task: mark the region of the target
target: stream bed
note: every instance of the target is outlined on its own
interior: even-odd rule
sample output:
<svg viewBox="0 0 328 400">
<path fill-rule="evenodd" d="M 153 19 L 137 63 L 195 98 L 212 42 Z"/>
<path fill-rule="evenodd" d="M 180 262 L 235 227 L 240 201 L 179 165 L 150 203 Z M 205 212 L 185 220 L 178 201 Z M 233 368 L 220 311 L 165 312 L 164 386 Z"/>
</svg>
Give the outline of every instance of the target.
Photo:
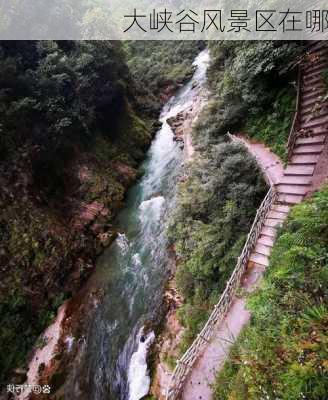
<svg viewBox="0 0 328 400">
<path fill-rule="evenodd" d="M 65 397 L 72 399 L 105 400 L 140 400 L 148 393 L 150 382 L 147 364 L 147 351 L 154 339 L 154 333 L 148 330 L 144 332 L 145 325 L 151 325 L 157 321 L 162 302 L 164 289 L 170 272 L 168 267 L 169 261 L 167 241 L 165 232 L 170 212 L 174 207 L 177 180 L 184 157 L 179 144 L 173 141 L 173 132 L 168 124 L 167 119 L 190 107 L 204 84 L 209 57 L 208 50 L 203 50 L 194 61 L 195 71 L 193 78 L 176 93 L 164 106 L 160 118 L 163 125 L 156 135 L 141 168 L 144 172 L 143 177 L 129 190 L 125 207 L 118 216 L 117 225 L 122 232 L 111 246 L 99 257 L 94 279 L 98 286 L 102 288 L 104 295 L 93 313 L 90 326 L 84 344 L 83 355 L 74 369 L 68 388 L 69 392 Z"/>
</svg>

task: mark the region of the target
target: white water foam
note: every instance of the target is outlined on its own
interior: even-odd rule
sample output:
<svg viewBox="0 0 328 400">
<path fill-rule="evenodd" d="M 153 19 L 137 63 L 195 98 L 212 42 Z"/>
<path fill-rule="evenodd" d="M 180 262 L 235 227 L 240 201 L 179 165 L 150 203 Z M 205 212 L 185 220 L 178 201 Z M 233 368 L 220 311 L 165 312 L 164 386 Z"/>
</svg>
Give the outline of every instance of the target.
<svg viewBox="0 0 328 400">
<path fill-rule="evenodd" d="M 140 267 L 142 264 L 141 260 L 140 255 L 139 253 L 135 253 L 132 257 L 133 265 L 136 267 Z"/>
<path fill-rule="evenodd" d="M 140 211 L 140 219 L 142 223 L 151 221 L 156 222 L 160 221 L 160 220 L 162 213 L 162 209 L 165 202 L 165 198 L 162 196 L 158 196 L 142 202 L 139 207 Z"/>
<path fill-rule="evenodd" d="M 140 400 L 149 393 L 150 383 L 150 378 L 147 363 L 147 356 L 149 348 L 153 342 L 155 338 L 154 332 L 151 332 L 146 336 L 143 335 L 143 328 L 139 334 L 139 342 L 137 350 L 132 356 L 130 362 L 128 373 L 129 393 L 129 400 Z"/>
<path fill-rule="evenodd" d="M 119 232 L 116 241 L 117 244 L 121 251 L 123 255 L 126 255 L 128 253 L 129 249 L 129 242 L 125 234 L 121 234 Z"/>
</svg>

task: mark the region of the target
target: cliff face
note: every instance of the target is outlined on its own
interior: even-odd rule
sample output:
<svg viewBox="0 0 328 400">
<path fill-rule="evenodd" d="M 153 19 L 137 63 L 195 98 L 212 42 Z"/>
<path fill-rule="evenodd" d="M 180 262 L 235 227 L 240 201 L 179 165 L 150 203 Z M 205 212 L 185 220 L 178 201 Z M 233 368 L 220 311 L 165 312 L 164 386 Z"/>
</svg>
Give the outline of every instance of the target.
<svg viewBox="0 0 328 400">
<path fill-rule="evenodd" d="M 0 303 L 0 347 L 10 349 L 10 355 L 0 355 L 1 384 L 6 383 L 13 368 L 24 365 L 27 353 L 38 336 L 51 320 L 60 304 L 78 290 L 93 270 L 96 257 L 115 237 L 114 216 L 123 203 L 126 190 L 137 177 L 137 168 L 150 142 L 152 129 L 149 115 L 141 114 L 134 96 L 134 88 L 119 48 L 99 43 L 43 43 L 25 42 L 9 44 L 3 41 L 0 45 L 0 69 L 2 73 L 0 96 L 2 128 L 0 147 L 1 158 L 0 163 Z"/>
<path fill-rule="evenodd" d="M 115 237 L 116 231 L 113 220 L 118 209 L 122 206 L 126 190 L 138 177 L 137 167 L 144 156 L 156 127 L 154 123 L 162 103 L 192 72 L 191 61 L 199 50 L 193 44 L 176 42 L 159 46 L 155 43 L 124 44 L 126 55 L 119 42 L 21 42 L 0 42 L 0 311 L 0 348 L 10 348 L 10 354 L 0 354 L 0 385 L 10 382 L 23 382 L 25 378 L 26 357 L 39 335 L 52 320 L 60 304 L 78 292 L 93 270 L 96 257 Z M 124 58 L 129 58 L 131 74 Z M 14 375 L 12 369 L 22 367 Z"/>
</svg>

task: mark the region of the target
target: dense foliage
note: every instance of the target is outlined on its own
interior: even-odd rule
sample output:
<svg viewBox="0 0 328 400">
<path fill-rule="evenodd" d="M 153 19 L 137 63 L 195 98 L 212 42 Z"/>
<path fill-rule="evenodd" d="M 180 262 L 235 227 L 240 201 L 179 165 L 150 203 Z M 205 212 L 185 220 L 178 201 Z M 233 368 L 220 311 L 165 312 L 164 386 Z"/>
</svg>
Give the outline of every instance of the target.
<svg viewBox="0 0 328 400">
<path fill-rule="evenodd" d="M 199 158 L 191 164 L 186 172 L 188 177 L 184 182 L 180 183 L 177 204 L 171 223 L 169 233 L 175 248 L 178 259 L 177 268 L 177 280 L 178 288 L 185 301 L 179 312 L 179 318 L 186 328 L 182 348 L 188 345 L 201 328 L 211 308 L 217 301 L 234 267 L 259 204 L 266 190 L 261 174 L 255 160 L 249 155 L 243 146 L 225 142 L 221 140 L 207 145 L 205 151 L 201 153 Z M 204 133 L 214 128 L 205 116 L 203 122 L 199 123 L 194 136 L 204 139 Z"/>
<path fill-rule="evenodd" d="M 131 41 L 125 43 L 125 47 L 127 54 L 128 64 L 141 92 L 151 98 L 154 104 L 159 104 L 178 87 L 192 76 L 194 70 L 192 64 L 194 59 L 205 45 L 202 41 Z"/>
<path fill-rule="evenodd" d="M 261 174 L 255 162 L 241 146 L 225 143 L 225 135 L 228 131 L 232 133 L 242 130 L 272 147 L 279 155 L 284 156 L 286 140 L 292 120 L 294 97 L 294 85 L 289 83 L 294 77 L 293 67 L 300 48 L 295 44 L 279 42 L 210 42 L 211 64 L 208 73 L 208 81 L 212 99 L 193 133 L 193 142 L 199 153 L 199 157 L 186 171 L 187 180 L 179 185 L 178 204 L 170 229 L 171 239 L 175 246 L 178 257 L 177 282 L 179 290 L 185 298 L 185 302 L 179 312 L 180 320 L 186 328 L 182 349 L 188 345 L 201 328 L 213 304 L 216 303 L 233 269 L 265 190 Z"/>
<path fill-rule="evenodd" d="M 298 44 L 279 42 L 210 42 L 212 61 L 209 73 L 209 83 L 216 99 L 213 109 L 216 115 L 218 129 L 216 134 L 222 134 L 228 131 L 232 133 L 239 130 L 265 143 L 281 156 L 285 156 L 284 144 L 287 140 L 294 110 L 295 88 L 295 73 L 296 57 L 300 52 L 301 48 Z"/>
<path fill-rule="evenodd" d="M 2 189 L 0 193 L 0 266 L 1 274 L 0 307 L 0 349 L 10 349 L 10 353 L 2 353 L 0 357 L 0 384 L 6 382 L 13 367 L 25 366 L 27 354 L 38 336 L 53 318 L 60 304 L 77 291 L 93 269 L 96 257 L 115 237 L 114 216 L 123 203 L 126 190 L 138 176 L 137 168 L 150 142 L 161 102 L 154 96 L 160 96 L 162 82 L 172 79 L 172 90 L 192 73 L 191 61 L 198 52 L 198 45 L 175 42 L 171 46 L 140 43 L 123 44 L 116 42 L 27 41 L 15 42 L 0 42 L 0 182 Z M 156 74 L 146 76 L 152 68 L 143 64 L 148 57 L 154 61 Z M 141 58 L 133 58 L 133 47 Z M 131 73 L 126 62 L 130 58 Z"/>
<path fill-rule="evenodd" d="M 242 334 L 232 352 L 230 358 L 217 378 L 215 389 L 215 400 L 257 400 L 263 398 L 270 399 L 293 400 L 305 399 L 310 400 L 323 400 L 327 398 L 328 388 L 328 339 L 327 335 L 328 325 L 328 190 L 327 187 L 311 199 L 293 209 L 289 218 L 282 230 L 274 247 L 268 270 L 261 288 L 249 297 L 248 306 L 252 313 L 251 323 Z"/>
<path fill-rule="evenodd" d="M 36 146 L 33 162 L 36 166 L 46 163 L 48 167 L 70 150 L 78 142 L 87 146 L 92 145 L 94 139 L 99 132 L 111 139 L 114 148 L 123 135 L 128 135 L 130 130 L 123 132 L 119 131 L 122 114 L 130 115 L 128 100 L 133 103 L 133 85 L 120 45 L 107 42 L 26 42 L 1 42 L 0 47 L 1 91 L 0 95 L 1 115 L 1 153 L 2 157 L 25 146 Z M 138 140 L 143 140 L 145 144 L 148 140 L 139 136 L 132 130 L 131 134 L 124 140 L 135 143 L 136 154 L 132 156 L 137 159 L 142 155 L 138 150 Z"/>
<path fill-rule="evenodd" d="M 0 195 L 0 262 L 1 272 L 0 349 L 11 349 L 0 356 L 0 381 L 3 382 L 11 368 L 23 365 L 26 354 L 65 298 L 77 290 L 94 266 L 94 260 L 105 244 L 101 238 L 104 233 L 107 243 L 114 234 L 111 219 L 122 202 L 126 189 L 136 176 L 136 168 L 152 138 L 149 116 L 139 112 L 140 107 L 135 98 L 135 86 L 128 69 L 119 43 L 101 42 L 22 42 L 0 42 L 0 111 L 1 121 L 0 144 L 0 181 L 2 189 Z M 83 211 L 86 204 L 93 204 L 105 213 Z M 87 220 L 80 220 L 87 213 Z"/>
</svg>

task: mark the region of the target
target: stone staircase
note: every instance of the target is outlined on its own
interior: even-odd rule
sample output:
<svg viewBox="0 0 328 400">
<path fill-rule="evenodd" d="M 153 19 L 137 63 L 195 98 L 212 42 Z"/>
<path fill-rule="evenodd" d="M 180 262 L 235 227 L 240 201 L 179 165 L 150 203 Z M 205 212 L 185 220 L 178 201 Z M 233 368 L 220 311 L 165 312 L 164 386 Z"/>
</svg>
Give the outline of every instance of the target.
<svg viewBox="0 0 328 400">
<path fill-rule="evenodd" d="M 296 112 L 288 144 L 288 164 L 284 170 L 272 159 L 263 153 L 264 149 L 259 148 L 255 151 L 254 144 L 248 146 L 251 153 L 256 157 L 271 185 L 268 195 L 260 207 L 242 253 L 238 260 L 236 267 L 220 299 L 202 330 L 193 343 L 177 363 L 168 388 L 166 400 L 212 400 L 212 389 L 210 385 L 214 382 L 216 373 L 223 365 L 236 338 L 250 319 L 250 314 L 247 309 L 245 297 L 235 296 L 237 286 L 249 292 L 255 288 L 269 262 L 269 257 L 277 235 L 277 231 L 287 217 L 291 207 L 301 202 L 305 196 L 320 186 L 315 184 L 316 180 L 321 182 L 328 177 L 327 170 L 324 175 L 320 169 L 328 167 L 328 101 L 323 98 L 327 91 L 321 74 L 328 66 L 328 46 L 323 42 L 315 42 L 310 45 L 301 65 L 298 86 L 298 94 Z M 232 140 L 241 139 L 230 135 Z"/>
<path fill-rule="evenodd" d="M 325 145 L 328 135 L 328 100 L 324 100 L 323 96 L 328 92 L 322 77 L 323 70 L 328 69 L 328 46 L 324 47 L 324 43 L 320 42 L 310 46 L 301 68 L 298 111 L 297 138 L 291 151 L 288 164 L 281 180 L 276 186 L 278 193 L 278 201 L 271 207 L 254 250 L 250 257 L 250 266 L 261 267 L 267 267 L 269 263 L 269 258 L 278 229 L 286 218 L 291 206 L 300 203 L 311 190 L 312 178 L 317 164 Z"/>
</svg>

